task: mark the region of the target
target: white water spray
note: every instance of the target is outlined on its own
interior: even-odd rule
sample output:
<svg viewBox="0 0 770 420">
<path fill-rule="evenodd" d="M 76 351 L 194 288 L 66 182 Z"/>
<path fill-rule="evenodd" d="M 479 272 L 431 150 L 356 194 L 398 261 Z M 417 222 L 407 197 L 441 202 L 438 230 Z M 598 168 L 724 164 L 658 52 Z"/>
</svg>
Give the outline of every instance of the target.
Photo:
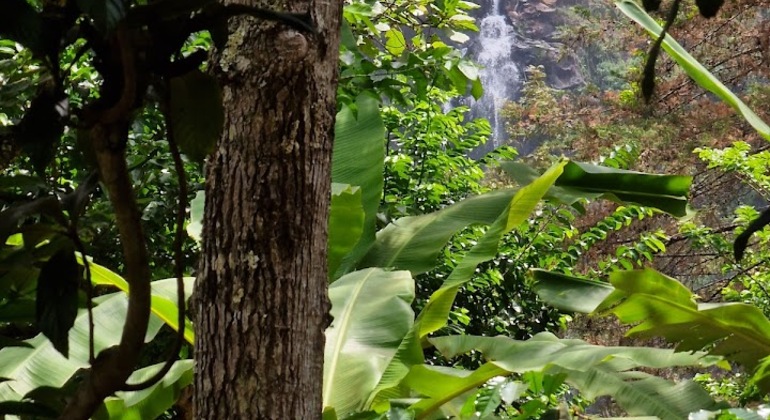
<svg viewBox="0 0 770 420">
<path fill-rule="evenodd" d="M 481 77 L 484 88 L 484 95 L 472 106 L 474 114 L 486 117 L 492 126 L 492 139 L 495 148 L 506 138 L 504 123 L 500 114 L 505 102 L 514 98 L 520 77 L 520 70 L 512 56 L 512 48 L 515 42 L 514 28 L 507 23 L 505 15 L 500 14 L 498 0 L 491 0 L 488 14 L 481 19 L 477 44 L 481 46 L 477 51 L 477 62 L 485 67 L 481 72 Z"/>
</svg>

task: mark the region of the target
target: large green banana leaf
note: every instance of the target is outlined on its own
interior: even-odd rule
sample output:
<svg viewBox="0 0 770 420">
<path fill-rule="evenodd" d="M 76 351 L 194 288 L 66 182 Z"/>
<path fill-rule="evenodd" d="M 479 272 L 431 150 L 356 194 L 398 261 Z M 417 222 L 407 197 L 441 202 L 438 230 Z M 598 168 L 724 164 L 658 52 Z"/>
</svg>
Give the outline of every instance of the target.
<svg viewBox="0 0 770 420">
<path fill-rule="evenodd" d="M 443 327 L 446 323 L 448 314 L 459 287 L 471 278 L 478 264 L 494 257 L 497 252 L 497 245 L 503 234 L 514 228 L 527 219 L 545 193 L 561 173 L 566 161 L 562 161 L 554 166 L 542 176 L 529 185 L 516 192 L 499 211 L 493 224 L 481 239 L 464 257 L 443 285 L 433 294 L 412 328 L 404 337 L 395 356 L 383 374 L 381 379 L 367 403 L 378 410 L 382 410 L 387 407 L 389 399 L 399 396 L 398 385 L 408 373 L 412 365 L 423 363 L 420 340 L 426 335 Z M 421 216 L 421 220 L 429 224 L 435 221 Z M 420 228 L 409 235 L 420 235 Z M 430 246 L 438 245 L 437 240 L 433 239 Z M 459 209 L 463 202 L 451 206 Z M 449 218 L 447 224 L 454 222 L 453 218 Z M 437 213 L 448 212 L 449 208 Z"/>
<path fill-rule="evenodd" d="M 186 359 L 177 361 L 163 379 L 145 390 L 130 392 L 118 392 L 114 397 L 108 397 L 93 417 L 96 420 L 126 420 L 155 419 L 160 416 L 177 402 L 183 389 L 193 382 L 193 360 Z M 151 377 L 163 364 L 163 363 L 136 370 L 129 378 L 129 383 L 138 383 Z"/>
<path fill-rule="evenodd" d="M 591 313 L 611 294 L 614 289 L 612 285 L 606 282 L 569 276 L 565 274 L 538 269 L 529 270 L 535 281 L 533 289 L 543 301 L 556 308 L 567 312 Z"/>
<path fill-rule="evenodd" d="M 663 48 L 682 68 L 700 86 L 713 93 L 730 105 L 746 119 L 764 139 L 770 140 L 770 127 L 749 108 L 739 97 L 734 94 L 681 46 L 671 35 L 667 34 L 662 43 Z M 615 3 L 618 8 L 625 14 L 640 25 L 656 40 L 662 31 L 662 27 L 640 7 L 638 3 L 632 0 L 623 0 Z"/>
<path fill-rule="evenodd" d="M 409 270 L 415 275 L 426 272 L 434 267 L 436 258 L 451 237 L 465 227 L 476 224 L 491 225 L 499 218 L 518 190 L 499 190 L 478 196 L 469 198 L 430 214 L 405 217 L 397 220 L 378 232 L 376 240 L 359 264 L 359 268 L 368 267 L 390 267 Z M 658 208 L 678 217 L 686 216 L 689 210 L 686 201 L 692 177 L 658 175 L 635 172 L 578 163 L 569 161 L 564 167 L 563 172 L 544 197 L 556 198 L 570 205 L 583 198 L 606 198 L 618 201 L 624 200 Z M 531 184 L 541 175 L 528 166 L 512 162 L 501 164 L 516 181 L 523 185 Z"/>
<path fill-rule="evenodd" d="M 496 376 L 533 371 L 542 371 L 547 374 L 566 374 L 566 381 L 591 397 L 611 395 L 632 415 L 654 415 L 664 419 L 677 419 L 686 418 L 688 413 L 702 409 L 713 409 L 715 404 L 704 390 L 695 384 L 677 384 L 630 370 L 641 367 L 660 368 L 679 366 L 703 366 L 715 364 L 720 359 L 706 356 L 702 353 L 677 353 L 672 350 L 640 347 L 607 347 L 588 344 L 582 340 L 560 339 L 549 333 L 541 333 L 529 340 L 519 341 L 504 337 L 452 336 L 429 339 L 444 356 L 449 358 L 472 351 L 480 351 L 488 362 L 473 373 L 460 377 L 424 366 L 414 366 L 403 382 L 426 397 L 411 407 L 420 413 L 417 418 L 422 418 L 453 398 L 479 386 Z"/>
<path fill-rule="evenodd" d="M 677 383 L 642 372 L 618 372 L 601 369 L 595 369 L 588 371 L 564 371 L 567 375 L 566 382 L 580 390 L 582 395 L 590 399 L 609 394 L 630 416 L 652 415 L 661 420 L 673 420 L 688 419 L 689 413 L 703 409 L 715 409 L 720 407 L 700 385 L 688 380 L 681 381 Z"/>
<path fill-rule="evenodd" d="M 694 212 L 688 207 L 687 198 L 692 180 L 691 176 L 649 174 L 570 161 L 565 167 L 563 173 L 544 198 L 553 199 L 568 205 L 572 205 L 582 198 L 595 199 L 602 198 L 621 203 L 632 203 L 659 209 L 679 218 L 690 216 Z M 536 170 L 520 162 L 505 162 L 500 165 L 512 178 L 522 185 L 528 184 L 539 176 Z"/>
<path fill-rule="evenodd" d="M 177 287 L 175 278 L 156 281 L 151 283 L 152 292 L 151 303 L 151 312 L 158 317 L 173 329 L 178 331 L 178 320 Z M 93 262 L 89 262 L 89 268 L 91 272 L 91 280 L 94 285 L 106 285 L 115 286 L 124 293 L 128 293 L 129 288 L 126 280 L 116 273 L 107 268 Z M 194 344 L 194 331 L 192 322 L 186 317 L 185 329 L 184 333 L 185 339 L 189 344 Z M 191 296 L 195 279 L 194 277 L 184 277 L 185 291 L 185 295 L 188 299 Z M 77 259 L 80 264 L 83 264 L 82 259 L 78 254 Z"/>
<path fill-rule="evenodd" d="M 387 406 L 387 399 L 400 395 L 395 388 L 408 371 L 411 366 L 422 362 L 420 342 L 426 335 L 444 326 L 458 288 L 470 279 L 478 264 L 494 257 L 500 237 L 526 219 L 539 201 L 562 176 L 563 170 L 569 163 L 562 162 L 518 191 L 499 191 L 468 199 L 431 214 L 399 219 L 378 233 L 376 242 L 362 261 L 361 266 L 378 266 L 409 270 L 414 274 L 422 273 L 432 268 L 436 257 L 452 235 L 470 224 L 483 223 L 492 225 L 476 246 L 468 253 L 442 287 L 435 292 L 421 314 L 412 331 L 406 335 L 397 353 L 383 375 L 368 404 L 380 411 Z M 572 165 L 570 175 L 564 178 L 571 194 L 592 197 L 602 196 L 602 192 L 589 183 L 594 181 L 589 170 L 602 175 L 601 187 L 608 191 L 633 191 L 653 197 L 655 185 L 659 188 L 660 197 L 675 197 L 679 202 L 685 199 L 689 185 L 689 177 L 650 177 L 644 174 L 598 167 L 586 167 L 582 165 Z M 634 190 L 631 186 L 635 181 L 645 187 Z M 624 176 L 603 176 L 606 174 L 619 174 Z"/>
<path fill-rule="evenodd" d="M 332 161 L 332 182 L 360 186 L 362 193 L 362 204 L 365 216 L 362 235 L 356 246 L 343 260 L 335 273 L 331 273 L 330 278 L 335 279 L 352 270 L 357 262 L 365 253 L 375 238 L 377 213 L 382 196 L 385 149 L 385 128 L 380 116 L 378 100 L 368 95 L 361 95 L 356 100 L 355 109 L 345 105 L 336 117 L 334 147 Z"/>
<path fill-rule="evenodd" d="M 522 188 L 515 194 L 506 208 L 484 235 L 461 260 L 439 289 L 434 292 L 420 314 L 417 321 L 419 325 L 419 337 L 422 338 L 446 325 L 448 316 L 455 299 L 457 292 L 461 286 L 470 281 L 479 264 L 492 259 L 496 256 L 499 243 L 503 236 L 526 221 L 538 205 L 543 197 L 560 176 L 567 162 L 564 161 L 553 166 L 540 177 Z"/>
<path fill-rule="evenodd" d="M 333 183 L 330 213 L 328 227 L 328 253 L 327 257 L 329 278 L 332 279 L 339 268 L 344 257 L 351 252 L 359 241 L 363 232 L 365 213 L 361 203 L 362 197 L 361 188 L 343 184 Z"/>
<path fill-rule="evenodd" d="M 80 310 L 69 335 L 69 358 L 63 357 L 41 333 L 29 340 L 24 340 L 32 347 L 6 347 L 0 350 L 0 359 L 3 363 L 0 367 L 0 377 L 9 379 L 0 384 L 0 401 L 18 400 L 34 389 L 45 386 L 58 388 L 62 386 L 81 368 L 88 367 L 89 353 L 88 315 L 86 310 Z M 116 345 L 120 340 L 128 302 L 126 295 L 122 291 L 93 299 L 96 305 L 93 310 L 94 320 L 94 348 L 97 353 L 106 348 Z M 154 313 L 150 319 L 145 340 L 150 341 L 157 333 L 163 323 Z"/>
<path fill-rule="evenodd" d="M 736 303 L 699 304 L 694 300 L 692 292 L 676 280 L 651 269 L 615 272 L 610 275 L 610 285 L 560 275 L 554 276 L 547 273 L 536 274 L 538 294 L 547 302 L 561 307 L 570 306 L 569 298 L 578 298 L 579 293 L 585 293 L 586 298 L 580 309 L 600 313 L 613 313 L 624 323 L 635 325 L 627 334 L 634 337 L 663 337 L 677 345 L 677 351 L 696 351 L 706 349 L 712 354 L 740 363 L 749 369 L 759 368 L 754 378 L 764 390 L 770 389 L 770 371 L 763 368 L 770 353 L 770 322 L 759 309 L 751 305 Z M 599 303 L 601 295 L 607 296 Z"/>
<path fill-rule="evenodd" d="M 439 211 L 419 216 L 411 216 L 400 218 L 378 232 L 377 239 L 359 264 L 360 268 L 369 267 L 390 267 L 409 270 L 414 276 L 434 269 L 437 257 L 452 236 L 469 225 L 480 224 L 490 225 L 499 217 L 516 193 L 516 190 L 507 189 L 492 192 L 466 199 Z"/>
<path fill-rule="evenodd" d="M 387 271 L 377 268 L 370 268 L 345 275 L 329 286 L 329 295 L 332 305 L 331 314 L 334 318 L 332 325 L 326 331 L 324 363 L 323 407 L 333 407 L 338 416 L 343 417 L 362 408 L 400 344 L 414 322 L 414 314 L 410 305 L 414 297 L 414 283 L 408 271 Z"/>
</svg>

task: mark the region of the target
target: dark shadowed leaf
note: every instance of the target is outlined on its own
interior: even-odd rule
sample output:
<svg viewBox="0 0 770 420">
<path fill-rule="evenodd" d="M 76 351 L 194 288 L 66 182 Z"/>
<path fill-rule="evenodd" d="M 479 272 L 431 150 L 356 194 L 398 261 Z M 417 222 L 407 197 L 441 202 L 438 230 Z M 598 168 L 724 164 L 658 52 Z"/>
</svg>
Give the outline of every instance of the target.
<svg viewBox="0 0 770 420">
<path fill-rule="evenodd" d="M 770 210 L 765 210 L 763 213 L 750 223 L 744 231 L 735 239 L 733 247 L 735 260 L 739 262 L 742 258 L 751 236 L 755 233 L 761 230 L 770 223 Z"/>
<path fill-rule="evenodd" d="M 103 32 L 108 32 L 114 29 L 117 25 L 119 21 L 125 17 L 127 6 L 125 0 L 77 0 L 77 4 L 82 12 L 92 19 L 96 28 Z"/>
<path fill-rule="evenodd" d="M 2 3 L 2 13 L 0 13 L 0 37 L 10 39 L 21 44 L 36 53 L 37 55 L 42 56 L 42 51 L 41 34 L 43 26 L 42 20 L 40 16 L 30 4 L 25 0 L 4 0 Z"/>
<path fill-rule="evenodd" d="M 63 196 L 61 200 L 62 202 L 62 206 L 69 214 L 70 219 L 75 225 L 84 211 L 90 199 L 91 194 L 99 184 L 98 172 L 94 171 L 83 180 L 74 191 Z"/>
<path fill-rule="evenodd" d="M 33 101 L 22 119 L 13 131 L 14 138 L 17 144 L 29 158 L 36 172 L 43 176 L 46 168 L 54 157 L 55 149 L 63 133 L 64 127 L 61 121 L 61 111 L 59 107 L 63 106 L 62 99 L 54 93 L 44 89 Z"/>
<path fill-rule="evenodd" d="M 30 202 L 21 204 L 10 207 L 0 212 L 0 243 L 4 243 L 10 235 L 17 231 L 19 223 L 29 217 L 39 215 L 51 218 L 57 223 L 63 226 L 66 225 L 66 220 L 62 211 L 60 203 L 56 197 L 50 196 L 46 196 Z"/>
<path fill-rule="evenodd" d="M 0 403 L 0 415 L 24 416 L 23 418 L 30 416 L 34 418 L 57 418 L 59 414 L 57 411 L 45 405 L 31 401 L 4 401 Z"/>
<path fill-rule="evenodd" d="M 44 264 L 38 277 L 36 304 L 36 320 L 39 329 L 53 344 L 56 349 L 67 358 L 69 351 L 69 331 L 73 325 L 78 311 L 78 291 L 79 269 L 72 245 L 63 247 Z"/>
<path fill-rule="evenodd" d="M 198 70 L 194 70 L 182 76 L 170 79 L 170 122 L 174 138 L 181 151 L 193 160 L 201 162 L 213 149 L 221 133 L 224 122 L 224 113 L 220 88 L 214 78 Z"/>
<path fill-rule="evenodd" d="M 660 6 L 661 0 L 643 0 L 642 2 L 645 10 L 649 12 L 650 11 L 656 11 L 658 10 Z"/>
<path fill-rule="evenodd" d="M 31 347 L 28 343 L 10 338 L 2 336 L 0 336 L 0 349 L 7 347 L 19 346 L 22 347 Z"/>
</svg>

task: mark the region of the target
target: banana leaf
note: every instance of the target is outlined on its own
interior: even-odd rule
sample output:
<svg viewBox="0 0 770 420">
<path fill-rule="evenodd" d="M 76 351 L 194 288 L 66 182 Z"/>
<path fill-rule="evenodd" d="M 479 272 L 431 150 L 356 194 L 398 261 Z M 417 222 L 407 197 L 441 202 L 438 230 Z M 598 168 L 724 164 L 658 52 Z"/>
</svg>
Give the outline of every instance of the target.
<svg viewBox="0 0 770 420">
<path fill-rule="evenodd" d="M 357 186 L 361 188 L 362 196 L 361 201 L 365 216 L 362 235 L 353 250 L 343 259 L 335 273 L 331 273 L 332 280 L 352 270 L 358 260 L 364 255 L 375 239 L 377 213 L 382 195 L 385 148 L 385 129 L 379 111 L 379 101 L 370 96 L 362 95 L 356 99 L 355 108 L 345 105 L 336 117 L 334 146 L 332 160 L 332 182 Z"/>
<path fill-rule="evenodd" d="M 709 354 L 722 356 L 728 360 L 736 362 L 755 372 L 754 379 L 764 391 L 770 390 L 770 358 L 770 322 L 759 309 L 751 305 L 740 303 L 697 303 L 692 292 L 676 280 L 651 269 L 615 272 L 610 275 L 610 284 L 575 278 L 554 273 L 534 272 L 538 282 L 535 287 L 540 297 L 550 304 L 601 314 L 614 314 L 622 323 L 634 325 L 628 332 L 627 336 L 644 338 L 662 337 L 677 345 L 675 350 L 683 352 L 707 350 Z M 574 303 L 582 293 L 585 298 L 583 302 Z"/>
<path fill-rule="evenodd" d="M 323 406 L 334 408 L 337 416 L 342 417 L 361 409 L 397 350 L 404 336 L 410 329 L 414 321 L 414 314 L 410 305 L 414 297 L 414 283 L 408 271 L 389 272 L 378 268 L 370 268 L 345 275 L 330 285 L 329 294 L 332 305 L 331 314 L 335 319 L 326 331 L 324 362 Z"/>
<path fill-rule="evenodd" d="M 152 282 L 151 285 L 152 290 L 151 305 L 151 312 L 176 331 L 178 331 L 178 317 L 177 290 L 176 279 L 165 279 Z M 89 261 L 89 268 L 91 272 L 91 280 L 94 285 L 107 285 L 116 287 L 124 293 L 128 293 L 129 289 L 127 281 L 117 274 L 107 268 L 93 262 Z M 190 344 L 194 344 L 194 329 L 191 321 L 186 317 L 184 336 L 186 341 Z M 195 279 L 194 277 L 184 277 L 185 295 L 188 299 L 191 296 Z M 77 259 L 80 264 L 83 264 L 81 256 L 78 254 Z"/>
<path fill-rule="evenodd" d="M 162 415 L 177 402 L 183 389 L 193 382 L 193 361 L 189 359 L 176 361 L 162 380 L 144 390 L 129 392 L 117 392 L 115 396 L 107 398 L 93 416 L 94 420 L 120 420 L 155 419 Z M 162 363 L 137 370 L 129 378 L 128 383 L 138 383 L 151 377 L 164 364 Z"/>
<path fill-rule="evenodd" d="M 679 218 L 689 217 L 695 212 L 688 206 L 687 198 L 692 180 L 691 176 L 650 174 L 571 161 L 565 167 L 563 173 L 544 197 L 568 205 L 573 205 L 582 199 L 596 199 L 601 198 L 620 203 L 633 203 L 658 209 Z M 500 165 L 512 178 L 522 185 L 532 182 L 539 174 L 532 168 L 520 162 L 505 162 Z"/>
<path fill-rule="evenodd" d="M 89 353 L 88 315 L 86 310 L 80 310 L 69 335 L 69 358 L 65 358 L 54 348 L 52 343 L 41 334 L 24 341 L 32 347 L 6 347 L 0 350 L 0 359 L 3 363 L 0 367 L 0 378 L 7 378 L 0 385 L 0 401 L 17 401 L 33 390 L 40 387 L 62 387 L 79 369 L 88 367 Z M 126 313 L 128 300 L 124 293 L 119 292 L 98 297 L 94 299 L 96 305 L 93 310 L 94 318 L 94 349 L 97 354 L 104 349 L 118 344 L 120 340 Z M 145 341 L 150 341 L 157 333 L 163 324 L 162 320 L 153 314 L 150 319 Z"/>
<path fill-rule="evenodd" d="M 677 419 L 686 418 L 688 413 L 702 409 L 712 409 L 718 406 L 700 386 L 690 382 L 675 383 L 631 370 L 638 368 L 664 368 L 678 366 L 707 366 L 719 363 L 720 358 L 707 356 L 703 353 L 678 353 L 668 349 L 637 347 L 609 347 L 593 345 L 577 339 L 560 339 L 550 333 L 541 333 L 526 341 L 519 341 L 504 337 L 452 336 L 429 339 L 445 357 L 449 358 L 472 351 L 480 351 L 488 362 L 474 372 L 463 376 L 449 375 L 425 366 L 414 366 L 403 382 L 426 397 L 410 407 L 419 412 L 417 418 L 422 418 L 434 411 L 444 402 L 485 383 L 496 376 L 537 371 L 552 375 L 565 375 L 565 381 L 574 386 L 590 398 L 606 395 L 613 396 L 631 415 L 653 415 L 663 419 Z"/>
<path fill-rule="evenodd" d="M 344 184 L 332 183 L 332 195 L 328 228 L 328 274 L 331 281 L 339 268 L 344 257 L 351 252 L 359 241 L 363 232 L 365 213 L 361 203 L 362 194 L 360 188 Z"/>
</svg>

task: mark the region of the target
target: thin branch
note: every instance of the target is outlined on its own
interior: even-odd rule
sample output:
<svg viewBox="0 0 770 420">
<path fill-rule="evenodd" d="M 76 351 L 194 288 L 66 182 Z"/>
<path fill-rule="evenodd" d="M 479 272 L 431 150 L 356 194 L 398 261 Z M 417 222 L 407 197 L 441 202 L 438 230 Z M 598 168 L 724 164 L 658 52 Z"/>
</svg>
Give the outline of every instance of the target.
<svg viewBox="0 0 770 420">
<path fill-rule="evenodd" d="M 146 389 L 160 381 L 170 370 L 176 361 L 185 339 L 184 336 L 186 324 L 186 317 L 185 313 L 186 307 L 184 287 L 184 274 L 183 245 L 185 238 L 184 224 L 186 213 L 188 190 L 186 176 L 179 149 L 174 139 L 170 117 L 166 115 L 167 138 L 177 174 L 179 186 L 174 245 L 175 272 L 177 284 L 178 328 L 174 343 L 162 368 L 149 378 L 137 384 L 125 384 L 121 390 L 128 391 L 136 391 Z"/>
</svg>

